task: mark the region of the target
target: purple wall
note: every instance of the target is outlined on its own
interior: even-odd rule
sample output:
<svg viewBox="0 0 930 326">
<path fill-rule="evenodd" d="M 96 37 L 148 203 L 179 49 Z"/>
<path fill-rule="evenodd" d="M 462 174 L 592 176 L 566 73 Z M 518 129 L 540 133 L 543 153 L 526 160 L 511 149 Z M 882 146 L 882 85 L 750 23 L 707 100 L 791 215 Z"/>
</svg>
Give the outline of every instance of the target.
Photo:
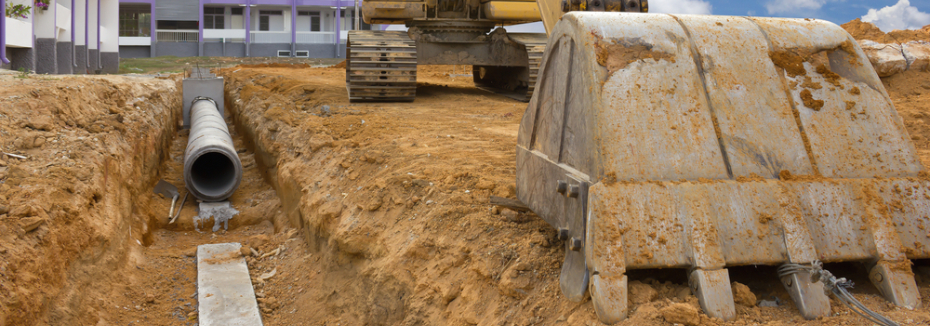
<svg viewBox="0 0 930 326">
<path fill-rule="evenodd" d="M 292 6 L 292 0 L 256 0 L 252 1 L 244 0 L 201 0 L 199 3 L 208 5 L 213 4 L 244 5 L 244 4 L 261 5 L 277 5 Z M 338 0 L 293 0 L 295 6 L 329 6 L 333 7 L 339 4 L 346 6 L 346 4 Z M 154 4 L 157 0 L 120 0 L 119 3 L 145 3 Z M 364 1 L 359 0 L 360 6 Z"/>
</svg>

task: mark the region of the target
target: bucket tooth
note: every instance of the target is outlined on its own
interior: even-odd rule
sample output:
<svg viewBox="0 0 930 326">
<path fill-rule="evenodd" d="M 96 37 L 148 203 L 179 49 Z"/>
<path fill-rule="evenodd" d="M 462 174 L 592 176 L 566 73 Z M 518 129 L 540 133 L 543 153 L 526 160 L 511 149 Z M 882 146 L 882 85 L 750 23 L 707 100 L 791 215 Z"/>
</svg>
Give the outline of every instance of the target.
<svg viewBox="0 0 930 326">
<path fill-rule="evenodd" d="M 817 282 L 812 282 L 811 274 L 807 270 L 802 270 L 785 276 L 780 279 L 782 283 L 794 302 L 803 317 L 809 320 L 813 320 L 819 317 L 824 317 L 829 316 L 831 309 L 829 299 L 824 291 L 823 283 L 818 280 Z"/>
<path fill-rule="evenodd" d="M 600 322 L 610 325 L 614 324 L 626 319 L 628 312 L 628 277 L 625 275 L 607 275 L 600 273 L 592 276 L 590 280 L 590 292 L 594 308 Z"/>
<path fill-rule="evenodd" d="M 625 274 L 626 270 L 623 243 L 616 231 L 620 227 L 614 218 L 610 218 L 610 213 L 617 213 L 608 206 L 603 200 L 602 187 L 590 188 L 588 194 L 589 200 L 587 223 L 585 237 L 588 244 L 585 248 L 585 256 L 591 275 L 589 289 L 594 308 L 600 322 L 610 325 L 624 320 L 628 314 L 628 278 Z"/>
<path fill-rule="evenodd" d="M 921 301 L 919 295 L 918 290 L 910 265 L 910 261 L 906 260 L 901 262 L 879 261 L 870 269 L 869 278 L 887 300 L 898 306 L 913 310 L 919 307 Z"/>
<path fill-rule="evenodd" d="M 692 292 L 698 299 L 701 307 L 708 316 L 721 319 L 727 321 L 735 318 L 735 305 L 727 268 L 715 270 L 706 270 L 696 269 L 692 271 L 689 276 L 689 282 Z"/>
</svg>

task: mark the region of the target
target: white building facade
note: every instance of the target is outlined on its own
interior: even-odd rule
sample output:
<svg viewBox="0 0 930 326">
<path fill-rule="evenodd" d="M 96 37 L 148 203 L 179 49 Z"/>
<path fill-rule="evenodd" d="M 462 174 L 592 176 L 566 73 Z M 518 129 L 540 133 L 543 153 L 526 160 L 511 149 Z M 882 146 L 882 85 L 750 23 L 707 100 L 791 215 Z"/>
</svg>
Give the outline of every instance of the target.
<svg viewBox="0 0 930 326">
<path fill-rule="evenodd" d="M 344 56 L 346 32 L 356 29 L 355 1 L 323 0 L 121 0 L 120 5 L 119 51 L 122 57 L 146 57 L 170 55 L 179 56 L 285 57 L 331 58 Z M 359 19 L 358 29 L 382 29 L 381 25 L 370 26 Z"/>
<path fill-rule="evenodd" d="M 0 66 L 10 69 L 32 71 L 37 73 L 70 74 L 117 73 L 119 64 L 118 20 L 119 10 L 119 0 L 0 0 L 0 4 L 4 13 L 0 18 Z M 25 12 L 7 13 L 7 8 L 21 9 L 28 8 Z"/>
</svg>

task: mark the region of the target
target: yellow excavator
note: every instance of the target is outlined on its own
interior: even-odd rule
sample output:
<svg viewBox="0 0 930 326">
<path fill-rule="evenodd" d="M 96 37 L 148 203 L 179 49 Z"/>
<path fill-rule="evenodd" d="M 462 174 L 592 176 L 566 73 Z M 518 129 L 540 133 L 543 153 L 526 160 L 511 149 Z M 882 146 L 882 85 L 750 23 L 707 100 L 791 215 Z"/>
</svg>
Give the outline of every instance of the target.
<svg viewBox="0 0 930 326">
<path fill-rule="evenodd" d="M 347 39 L 346 62 L 346 82 L 350 101 L 414 101 L 416 92 L 416 65 L 472 65 L 476 86 L 500 93 L 522 101 L 528 101 L 532 97 L 539 65 L 547 40 L 546 35 L 541 33 L 510 33 L 494 27 L 534 22 L 545 20 L 547 28 L 559 19 L 560 9 L 545 7 L 556 5 L 532 0 L 489 1 L 485 0 L 428 0 L 418 1 L 396 0 L 373 0 L 362 3 L 362 16 L 367 24 L 405 24 L 409 31 L 350 31 Z M 574 9 L 646 12 L 646 0 L 608 1 L 595 0 L 588 4 L 572 0 L 561 5 L 569 11 Z M 548 14 L 541 17 L 540 8 Z"/>
<path fill-rule="evenodd" d="M 414 100 L 416 64 L 473 64 L 476 83 L 513 91 L 526 86 L 529 102 L 520 124 L 516 152 L 516 197 L 555 228 L 566 249 L 559 285 L 567 300 L 582 301 L 589 293 L 599 319 L 607 325 L 625 319 L 628 309 L 627 269 L 679 269 L 686 271 L 690 288 L 706 315 L 725 320 L 736 318 L 728 266 L 771 265 L 780 267 L 771 280 L 781 282 L 804 318 L 811 319 L 831 315 L 830 294 L 878 325 L 894 324 L 862 307 L 845 289 L 849 284 L 823 268 L 823 262 L 862 262 L 874 287 L 891 303 L 912 310 L 921 304 L 910 260 L 930 258 L 930 179 L 887 92 L 863 51 L 849 34 L 833 23 L 811 19 L 649 14 L 645 1 L 576 0 L 500 1 L 464 0 L 388 1 L 369 0 L 363 5 L 366 23 L 406 23 L 410 32 L 351 32 L 347 63 L 347 84 L 352 100 Z M 532 21 L 540 17 L 549 38 L 502 32 L 485 33 L 494 26 Z"/>
</svg>

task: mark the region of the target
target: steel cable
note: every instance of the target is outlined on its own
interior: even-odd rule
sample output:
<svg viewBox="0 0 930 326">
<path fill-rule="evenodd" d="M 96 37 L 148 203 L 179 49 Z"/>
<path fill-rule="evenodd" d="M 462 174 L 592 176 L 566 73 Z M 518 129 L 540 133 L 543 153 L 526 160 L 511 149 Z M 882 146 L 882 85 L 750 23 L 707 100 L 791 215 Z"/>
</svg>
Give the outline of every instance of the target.
<svg viewBox="0 0 930 326">
<path fill-rule="evenodd" d="M 808 271 L 811 275 L 811 282 L 820 281 L 825 285 L 825 291 L 832 294 L 852 311 L 862 316 L 873 323 L 884 326 L 898 326 L 899 324 L 867 308 L 850 293 L 846 289 L 854 287 L 853 282 L 849 281 L 845 278 L 837 278 L 830 272 L 822 268 L 822 263 L 819 261 L 813 261 L 810 266 L 791 263 L 784 264 L 778 268 L 778 274 L 780 278 L 797 273 L 801 271 Z"/>
</svg>

